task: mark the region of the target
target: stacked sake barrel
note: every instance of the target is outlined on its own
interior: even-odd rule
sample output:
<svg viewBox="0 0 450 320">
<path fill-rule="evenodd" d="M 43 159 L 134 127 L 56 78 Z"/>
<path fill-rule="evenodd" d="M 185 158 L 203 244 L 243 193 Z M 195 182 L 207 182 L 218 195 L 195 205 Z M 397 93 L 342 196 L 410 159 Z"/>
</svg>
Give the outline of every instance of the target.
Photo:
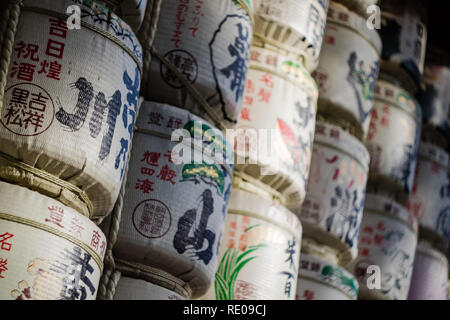
<svg viewBox="0 0 450 320">
<path fill-rule="evenodd" d="M 256 0 L 254 4 L 254 33 L 242 107 L 235 131 L 230 131 L 229 141 L 234 142 L 235 156 L 235 170 L 224 234 L 219 252 L 220 261 L 215 276 L 215 282 L 201 299 L 235 300 L 254 299 L 295 300 L 301 244 L 302 227 L 293 210 L 303 203 L 310 164 L 311 152 L 316 116 L 318 89 L 310 74 L 317 66 L 325 23 L 328 1 L 307 0 L 297 1 L 278 1 Z"/>
<path fill-rule="evenodd" d="M 359 285 L 355 277 L 344 268 L 357 258 L 358 251 L 359 236 L 365 200 L 370 158 L 369 153 L 363 142 L 368 132 L 370 116 L 374 101 L 375 82 L 378 76 L 379 55 L 381 50 L 381 40 L 376 31 L 366 27 L 366 19 L 342 4 L 330 2 L 323 46 L 318 66 L 313 75 L 319 87 L 318 112 L 306 198 L 303 204 L 295 209 L 304 227 L 304 234 L 297 292 L 297 299 L 305 300 L 338 299 L 354 300 L 358 297 Z"/>
<path fill-rule="evenodd" d="M 142 59 L 141 47 L 131 28 L 107 7 L 94 1 L 78 2 L 75 13 L 79 10 L 80 15 L 72 20 L 66 10 L 75 3 L 70 0 L 46 1 L 36 0 L 12 1 L 1 2 L 2 24 L 1 30 L 0 119 L 0 277 L 2 282 L 0 299 L 56 299 L 83 300 L 96 298 L 107 243 L 105 236 L 96 225 L 109 214 L 119 194 L 138 105 Z M 71 24 L 76 30 L 68 29 Z"/>
<path fill-rule="evenodd" d="M 414 182 L 420 143 L 422 116 L 421 106 L 414 98 L 423 70 L 426 31 L 421 10 L 411 2 L 391 1 L 381 1 L 381 27 L 379 31 L 383 44 L 379 77 L 375 89 L 375 101 L 371 116 L 369 128 L 365 143 L 371 156 L 366 200 L 360 234 L 360 245 L 358 258 L 347 267 L 358 279 L 360 286 L 359 298 L 364 299 L 394 299 L 403 300 L 407 299 L 412 277 L 419 231 L 418 220 L 408 208 L 408 200 L 415 190 Z"/>
<path fill-rule="evenodd" d="M 220 244 L 224 242 L 224 230 L 231 193 L 234 165 L 234 152 L 223 130 L 235 126 L 241 111 L 253 31 L 252 1 L 215 0 L 185 3 L 172 0 L 150 2 L 138 35 L 144 49 L 144 64 L 142 94 L 145 99 L 138 114 L 126 179 L 111 218 L 102 225 L 109 239 L 108 256 L 108 270 L 103 274 L 99 299 L 194 299 L 203 295 L 214 282 L 214 276 L 220 261 Z"/>
</svg>

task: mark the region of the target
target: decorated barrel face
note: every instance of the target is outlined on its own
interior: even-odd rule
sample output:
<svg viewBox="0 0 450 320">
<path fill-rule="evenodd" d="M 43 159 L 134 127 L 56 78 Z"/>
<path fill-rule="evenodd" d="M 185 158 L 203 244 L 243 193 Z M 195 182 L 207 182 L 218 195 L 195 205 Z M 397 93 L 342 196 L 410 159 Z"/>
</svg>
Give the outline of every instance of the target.
<svg viewBox="0 0 450 320">
<path fill-rule="evenodd" d="M 144 280 L 127 277 L 121 277 L 116 287 L 114 296 L 114 300 L 186 300 L 186 298 L 172 291 Z"/>
<path fill-rule="evenodd" d="M 137 122 L 137 131 L 133 140 L 133 148 L 129 165 L 123 209 L 118 238 L 114 248 L 114 255 L 121 259 L 160 269 L 186 282 L 192 289 L 194 298 L 204 294 L 212 282 L 218 261 L 218 250 L 224 226 L 228 201 L 231 189 L 233 162 L 233 152 L 220 132 L 209 124 L 185 110 L 162 104 L 144 101 Z M 176 138 L 171 137 L 174 131 L 181 133 Z M 183 137 L 183 143 L 178 143 L 178 137 Z M 232 154 L 223 154 L 229 150 Z"/>
<path fill-rule="evenodd" d="M 427 40 L 427 31 L 424 18 L 425 10 L 421 4 L 417 1 L 393 0 L 395 1 L 381 1 L 381 27 L 379 31 L 383 44 L 382 49 L 382 69 L 387 72 L 393 77 L 400 80 L 402 84 L 409 92 L 414 93 L 420 84 L 421 79 L 424 68 L 426 46 Z"/>
<path fill-rule="evenodd" d="M 374 298 L 403 300 L 407 298 L 411 280 L 413 264 L 417 242 L 418 223 L 414 216 L 403 207 L 389 199 L 373 194 L 367 194 L 361 228 L 358 258 L 347 267 L 358 279 L 360 286 L 360 295 L 364 298 Z M 368 288 L 375 284 L 372 275 L 374 271 L 366 270 L 371 266 L 378 266 L 381 289 Z"/>
<path fill-rule="evenodd" d="M 340 254 L 340 259 L 343 265 L 356 258 L 357 254 L 359 233 L 365 197 L 369 162 L 369 153 L 363 144 L 350 134 L 339 128 L 323 122 L 317 122 L 306 197 L 302 207 L 297 210 L 297 214 L 303 223 L 304 234 L 339 250 Z"/>
<path fill-rule="evenodd" d="M 448 262 L 445 256 L 425 242 L 420 241 L 417 247 L 414 263 L 413 273 L 411 282 L 411 286 L 409 291 L 408 300 L 447 300 L 448 282 Z"/>
<path fill-rule="evenodd" d="M 432 231 L 439 236 L 444 247 L 450 239 L 450 178 L 448 166 L 449 164 L 449 154 L 440 148 L 428 143 L 422 141 L 420 144 L 418 163 L 412 191 L 408 204 L 408 208 L 414 215 L 418 219 L 420 226 Z"/>
<path fill-rule="evenodd" d="M 417 98 L 421 105 L 423 110 L 423 123 L 431 125 L 437 128 L 448 138 L 450 137 L 450 68 L 445 66 L 431 65 L 427 65 L 425 68 L 423 79 L 424 88 L 418 93 Z"/>
<path fill-rule="evenodd" d="M 252 48 L 251 61 L 247 78 L 247 84 L 244 95 L 244 105 L 234 138 L 228 138 L 229 142 L 235 140 L 235 148 L 237 157 L 235 170 L 247 173 L 280 192 L 287 198 L 287 207 L 294 210 L 303 202 L 305 195 L 305 188 L 308 176 L 314 132 L 318 91 L 314 81 L 302 65 L 289 54 L 278 51 L 266 44 L 266 48 L 260 48 L 256 42 Z"/>
<path fill-rule="evenodd" d="M 266 193 L 258 187 L 258 183 L 250 182 L 244 176 L 235 176 L 226 221 L 226 225 L 219 253 L 220 260 L 214 282 L 204 299 L 219 300 L 291 300 L 295 298 L 301 242 L 302 230 L 300 222 L 295 215 L 268 197 Z"/>
<path fill-rule="evenodd" d="M 154 52 L 149 70 L 144 75 L 143 94 L 146 99 L 153 101 L 162 102 L 186 109 L 219 126 L 230 127 L 234 126 L 240 114 L 241 110 L 252 37 L 252 24 L 251 20 L 252 0 L 220 0 L 196 1 L 164 0 L 161 5 L 158 27 L 155 40 L 153 44 Z M 141 38 L 143 46 L 150 45 L 149 39 Z M 202 97 L 207 106 L 202 105 L 197 96 Z"/>
<path fill-rule="evenodd" d="M 66 20 L 59 17 L 76 1 L 25 0 L 19 21 L 10 63 L 2 109 L 0 113 L 0 166 L 5 168 L 0 175 L 7 181 L 27 186 L 62 201 L 93 219 L 107 215 L 113 206 L 118 194 L 131 141 L 135 114 L 137 110 L 140 81 L 141 47 L 130 28 L 113 13 L 91 1 L 78 2 L 82 17 L 82 28 L 78 30 L 68 30 Z M 64 187 L 57 187 L 65 183 L 85 192 L 89 200 L 80 201 L 76 195 L 66 196 Z M 19 166 L 16 160 L 23 162 Z M 37 175 L 34 168 L 40 170 Z"/>
<path fill-rule="evenodd" d="M 0 183 L 0 300 L 7 300 L 11 299 L 20 300 L 95 300 L 98 286 L 103 267 L 103 260 L 106 247 L 106 240 L 104 235 L 94 223 L 74 210 L 53 199 L 49 198 L 29 189 L 3 182 Z"/>
<path fill-rule="evenodd" d="M 344 269 L 336 265 L 308 254 L 301 253 L 301 255 L 298 279 L 296 300 L 356 300 L 358 295 L 358 290 L 359 286 L 358 282 L 353 275 Z"/>
<path fill-rule="evenodd" d="M 290 51 L 296 52 L 302 55 L 304 64 L 308 71 L 311 72 L 316 69 L 319 59 L 325 27 L 328 5 L 329 0 L 254 0 L 255 14 L 255 36 L 260 38 L 277 46 L 282 47 Z"/>
<path fill-rule="evenodd" d="M 369 30 L 366 25 L 366 20 L 339 4 L 332 3 L 329 8 L 326 28 L 323 45 L 320 57 L 319 66 L 313 75 L 319 87 L 320 92 L 319 103 L 319 112 L 330 114 L 337 118 L 343 118 L 352 123 L 356 128 L 357 137 L 362 140 L 367 133 L 370 119 L 369 115 L 373 105 L 375 84 L 378 77 L 379 55 L 381 47 L 381 42 L 376 30 Z"/>
<path fill-rule="evenodd" d="M 371 117 L 370 127 L 366 142 L 371 157 L 370 168 L 370 178 L 376 181 L 380 181 L 385 182 L 395 189 L 404 191 L 408 195 L 412 189 L 417 159 L 421 129 L 421 108 L 413 97 L 412 97 L 404 90 L 385 81 L 378 81 L 376 87 L 375 102 Z"/>
</svg>

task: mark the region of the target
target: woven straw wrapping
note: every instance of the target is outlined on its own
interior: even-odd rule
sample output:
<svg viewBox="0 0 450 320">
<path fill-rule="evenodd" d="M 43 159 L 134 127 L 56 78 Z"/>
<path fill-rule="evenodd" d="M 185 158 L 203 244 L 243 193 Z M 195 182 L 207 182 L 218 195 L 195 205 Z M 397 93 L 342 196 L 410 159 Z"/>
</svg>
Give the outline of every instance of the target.
<svg viewBox="0 0 450 320">
<path fill-rule="evenodd" d="M 98 285 L 103 268 L 103 259 L 106 247 L 106 237 L 97 226 L 87 218 L 56 200 L 22 187 L 0 181 L 0 238 L 2 242 L 2 250 L 0 254 L 1 278 L 0 299 L 33 300 L 92 300 L 96 298 Z"/>
<path fill-rule="evenodd" d="M 10 61 L 6 78 L 6 89 L 2 98 L 3 105 L 0 115 L 0 175 L 1 179 L 30 188 L 57 199 L 94 220 L 99 220 L 111 211 L 118 194 L 130 144 L 140 85 L 141 48 L 130 28 L 114 14 L 93 2 L 89 6 L 81 5 L 81 29 L 66 30 L 66 9 L 73 1 L 50 1 L 24 0 L 13 45 L 4 46 L 3 56 L 9 50 Z"/>
</svg>

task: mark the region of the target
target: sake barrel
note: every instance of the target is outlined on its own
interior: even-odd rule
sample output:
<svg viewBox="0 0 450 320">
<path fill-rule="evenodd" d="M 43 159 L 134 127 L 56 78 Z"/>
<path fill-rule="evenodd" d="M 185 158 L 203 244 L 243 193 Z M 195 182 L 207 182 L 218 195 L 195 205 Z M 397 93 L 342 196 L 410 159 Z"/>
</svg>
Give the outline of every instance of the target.
<svg viewBox="0 0 450 320">
<path fill-rule="evenodd" d="M 389 76 L 389 79 L 396 80 L 409 92 L 414 94 L 419 87 L 424 67 L 427 38 L 426 17 L 425 9 L 419 1 L 390 0 L 380 2 L 381 8 L 381 27 L 379 31 L 383 44 L 381 69 Z"/>
<path fill-rule="evenodd" d="M 423 115 L 424 131 L 434 129 L 445 138 L 434 135 L 430 137 L 430 142 L 435 142 L 439 141 L 444 148 L 448 147 L 448 142 L 450 135 L 450 116 L 449 112 L 450 104 L 450 68 L 445 66 L 433 65 L 426 65 L 422 83 L 423 85 L 417 96 L 417 98 L 421 105 L 423 110 Z M 444 140 L 442 142 L 438 140 Z"/>
<path fill-rule="evenodd" d="M 309 177 L 306 196 L 304 203 L 296 212 L 302 222 L 304 234 L 324 244 L 339 250 L 339 259 L 341 264 L 345 265 L 356 258 L 357 254 L 359 233 L 364 203 L 369 163 L 369 153 L 363 144 L 354 137 L 340 128 L 323 122 L 317 122 Z"/>
<path fill-rule="evenodd" d="M 380 181 L 388 187 L 410 194 L 413 184 L 414 174 L 416 166 L 421 129 L 421 108 L 414 98 L 402 89 L 390 83 L 383 81 L 378 81 L 376 88 L 375 98 L 375 102 L 371 117 L 370 128 L 366 142 L 366 146 L 369 151 L 371 157 L 370 168 L 370 176 L 369 180 Z"/>
<path fill-rule="evenodd" d="M 235 125 L 241 111 L 245 81 L 252 37 L 252 0 L 225 0 L 191 1 L 166 0 L 161 3 L 157 33 L 153 45 L 145 34 L 140 39 L 144 47 L 152 46 L 152 60 L 144 74 L 142 94 L 148 100 L 164 103 L 187 109 L 220 127 L 231 127 Z"/>
<path fill-rule="evenodd" d="M 227 132 L 228 141 L 235 141 L 236 159 L 236 170 L 250 175 L 282 193 L 287 199 L 287 207 L 294 210 L 303 202 L 305 195 L 305 187 L 308 176 L 314 132 L 318 90 L 314 81 L 298 60 L 292 55 L 285 51 L 279 50 L 269 44 L 255 41 L 252 48 L 251 59 L 244 96 L 244 106 L 242 110 L 241 117 L 236 130 Z"/>
<path fill-rule="evenodd" d="M 408 204 L 408 208 L 418 220 L 421 228 L 426 229 L 432 238 L 438 238 L 441 247 L 445 248 L 450 238 L 450 178 L 448 166 L 449 164 L 449 154 L 444 150 L 431 144 L 422 141 L 420 145 L 418 161 L 412 192 Z"/>
<path fill-rule="evenodd" d="M 359 15 L 365 18 L 368 18 L 373 14 L 377 12 L 377 8 L 375 6 L 380 2 L 377 0 L 336 0 L 334 1 L 340 3 L 345 6 L 350 10 L 355 12 Z M 373 22 L 369 20 L 371 24 Z"/>
<path fill-rule="evenodd" d="M 126 277 L 122 277 L 119 281 L 115 290 L 114 300 L 187 300 L 184 297 L 174 292 L 162 287 L 153 284 L 149 282 L 143 280 Z"/>
<path fill-rule="evenodd" d="M 276 192 L 272 192 L 259 182 L 244 174 L 236 173 L 226 220 L 226 225 L 219 253 L 220 261 L 215 276 L 215 282 L 204 299 L 215 300 L 294 300 L 297 281 L 302 232 L 301 223 L 294 214 L 282 206 L 276 199 L 280 199 Z"/>
<path fill-rule="evenodd" d="M 136 33 L 138 31 L 143 21 L 146 10 L 148 0 L 101 0 L 117 13 Z M 91 0 L 82 0 L 85 2 L 89 2 Z"/>
<path fill-rule="evenodd" d="M 99 228 L 87 218 L 72 209 L 53 199 L 26 188 L 0 181 L 0 300 L 12 299 L 19 300 L 95 300 L 98 286 L 103 267 L 103 261 L 106 244 L 105 237 Z"/>
<path fill-rule="evenodd" d="M 204 294 L 212 282 L 218 261 L 218 249 L 224 226 L 227 207 L 232 185 L 233 153 L 232 148 L 228 147 L 222 133 L 203 120 L 185 110 L 167 105 L 153 102 L 144 102 L 138 119 L 129 166 L 122 215 L 118 237 L 113 252 L 117 258 L 160 269 L 186 282 L 192 289 L 194 298 Z"/>
<path fill-rule="evenodd" d="M 356 260 L 347 267 L 358 279 L 360 286 L 360 298 L 367 299 L 383 299 L 406 300 L 411 280 L 413 264 L 417 242 L 418 223 L 414 216 L 403 207 L 389 199 L 373 194 L 367 194 L 361 229 L 359 247 L 359 254 Z M 381 289 L 376 289 L 377 278 L 380 280 Z"/>
<path fill-rule="evenodd" d="M 65 17 L 67 7 L 74 1 L 25 0 L 19 20 L 11 57 L 2 109 L 0 113 L 0 177 L 4 180 L 31 188 L 60 201 L 95 220 L 109 214 L 117 197 L 122 179 L 132 134 L 135 115 L 137 111 L 140 82 L 141 47 L 130 28 L 113 13 L 91 1 L 89 5 L 79 4 L 82 16 L 80 30 L 68 30 Z"/>
<path fill-rule="evenodd" d="M 317 66 L 321 49 L 326 21 L 326 17 L 328 8 L 328 0 L 254 0 L 255 14 L 255 24 L 254 28 L 255 36 L 278 47 L 283 48 L 301 55 L 303 63 L 309 72 L 312 72 Z"/>
<path fill-rule="evenodd" d="M 296 300 L 356 300 L 358 295 L 358 282 L 353 275 L 341 267 L 324 260 L 311 255 L 302 253 L 301 255 L 298 279 Z"/>
<path fill-rule="evenodd" d="M 426 242 L 420 241 L 417 247 L 414 263 L 413 273 L 411 282 L 411 286 L 409 291 L 408 300 L 447 300 L 448 280 L 448 262 L 445 256 Z"/>
<path fill-rule="evenodd" d="M 313 74 L 319 88 L 320 93 L 318 105 L 320 112 L 328 114 L 333 117 L 346 119 L 355 125 L 357 137 L 362 140 L 367 133 L 370 119 L 369 115 L 374 103 L 374 95 L 375 83 L 378 77 L 379 56 L 381 48 L 381 42 L 376 30 L 371 30 L 367 28 L 365 19 L 341 5 L 332 2 L 329 8 L 323 46 L 318 67 Z"/>
</svg>

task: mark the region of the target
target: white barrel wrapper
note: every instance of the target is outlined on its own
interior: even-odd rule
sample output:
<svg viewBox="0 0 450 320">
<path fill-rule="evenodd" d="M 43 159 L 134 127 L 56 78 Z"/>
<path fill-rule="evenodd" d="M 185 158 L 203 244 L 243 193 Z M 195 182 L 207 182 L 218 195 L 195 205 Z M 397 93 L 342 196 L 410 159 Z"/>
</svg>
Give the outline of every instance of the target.
<svg viewBox="0 0 450 320">
<path fill-rule="evenodd" d="M 413 264 L 417 242 L 418 223 L 414 216 L 403 207 L 386 198 L 372 194 L 367 194 L 361 229 L 359 247 L 359 254 L 357 259 L 347 267 L 356 277 L 360 284 L 360 292 L 365 298 L 376 295 L 384 299 L 405 300 L 408 294 L 412 273 Z M 372 265 L 379 266 L 381 274 L 376 275 L 381 277 L 381 289 L 367 289 L 368 279 L 372 272 L 367 274 L 367 268 Z"/>
<path fill-rule="evenodd" d="M 227 144 L 223 137 L 222 133 L 203 120 L 185 110 L 152 102 L 144 102 L 139 115 L 128 172 L 122 218 L 117 242 L 113 250 L 115 255 L 120 259 L 160 269 L 188 283 L 193 292 L 193 299 L 204 294 L 212 282 L 218 261 L 218 249 L 224 226 L 227 206 L 231 190 L 233 154 L 231 146 L 226 147 L 232 154 L 221 163 L 205 155 L 201 163 L 202 152 L 197 150 L 192 152 L 192 159 L 197 163 L 189 163 L 190 158 L 183 164 L 175 164 L 182 152 L 184 156 L 191 151 L 190 144 L 179 150 L 174 147 L 182 145 L 175 141 L 170 141 L 171 134 L 177 129 L 186 129 L 184 139 L 194 136 L 195 142 L 205 149 L 214 140 L 215 146 L 220 150 L 215 154 L 222 153 Z"/>
<path fill-rule="evenodd" d="M 438 128 L 444 132 L 448 138 L 450 135 L 450 68 L 445 66 L 427 65 L 425 68 L 423 79 L 424 89 L 418 94 L 417 98 L 421 105 L 423 110 L 423 120 L 424 124 L 430 124 Z"/>
<path fill-rule="evenodd" d="M 98 286 L 103 267 L 103 259 L 106 248 L 106 240 L 104 235 L 98 227 L 87 218 L 70 208 L 57 201 L 25 188 L 0 182 L 0 299 L 33 300 L 95 300 Z"/>
<path fill-rule="evenodd" d="M 381 27 L 379 30 L 383 45 L 382 53 L 383 65 L 383 70 L 385 67 L 385 62 L 389 62 L 386 68 L 395 68 L 390 70 L 393 76 L 401 80 L 404 86 L 408 87 L 408 91 L 414 90 L 414 86 L 419 86 L 424 67 L 427 39 L 427 30 L 424 19 L 420 16 L 425 14 L 425 10 L 422 6 L 419 1 L 404 0 L 396 1 L 381 1 Z M 411 78 L 411 82 L 404 78 L 403 73 L 406 73 Z"/>
<path fill-rule="evenodd" d="M 409 291 L 408 300 L 446 300 L 448 291 L 448 262 L 445 255 L 434 249 L 431 246 L 424 242 L 419 242 L 416 252 L 410 290 Z"/>
<path fill-rule="evenodd" d="M 275 202 L 254 192 L 245 191 L 238 188 L 233 188 L 226 220 L 226 226 L 219 253 L 220 261 L 215 278 L 215 282 L 204 299 L 224 300 L 294 300 L 297 282 L 302 232 L 301 224 L 295 215 Z"/>
<path fill-rule="evenodd" d="M 358 282 L 351 273 L 340 267 L 330 263 L 322 259 L 317 258 L 311 255 L 302 253 L 301 255 L 298 279 L 296 300 L 356 300 L 358 295 Z"/>
<path fill-rule="evenodd" d="M 344 4 L 348 9 L 357 13 L 361 16 L 365 18 L 371 17 L 373 14 L 377 12 L 376 9 L 373 9 L 373 5 L 377 5 L 379 1 L 377 0 L 335 0 L 335 2 Z M 369 20 L 371 25 L 372 24 L 376 22 L 373 20 Z"/>
<path fill-rule="evenodd" d="M 119 281 L 115 290 L 114 300 L 185 300 L 187 299 L 178 294 L 160 286 L 156 285 L 144 280 L 127 277 L 121 277 Z"/>
<path fill-rule="evenodd" d="M 239 123 L 236 132 L 238 138 L 235 146 L 237 155 L 236 166 L 236 171 L 243 171 L 275 189 L 284 195 L 287 200 L 287 207 L 294 210 L 303 202 L 305 195 L 305 188 L 309 171 L 316 116 L 316 106 L 318 94 L 317 86 L 309 74 L 299 62 L 294 60 L 291 56 L 254 45 L 252 49 L 251 58 L 244 98 L 244 105 Z M 248 144 L 245 143 L 244 136 L 249 138 Z"/>
<path fill-rule="evenodd" d="M 357 254 L 360 227 L 364 203 L 369 162 L 370 158 L 367 150 L 361 142 L 351 135 L 338 127 L 330 125 L 324 122 L 317 122 L 311 162 L 311 168 L 307 188 L 307 194 L 302 207 L 298 209 L 297 214 L 302 222 L 305 235 L 339 250 L 341 254 L 346 253 L 346 257 L 340 257 L 348 262 L 356 258 Z"/>
<path fill-rule="evenodd" d="M 352 122 L 357 129 L 358 138 L 362 139 L 367 133 L 370 120 L 370 112 L 373 106 L 375 84 L 378 77 L 379 55 L 381 48 L 381 41 L 376 30 L 371 30 L 367 28 L 365 19 L 350 11 L 340 4 L 332 3 L 329 8 L 326 28 L 323 45 L 320 57 L 319 65 L 313 75 L 319 87 L 320 92 L 319 101 L 319 111 L 329 112 L 332 116 L 344 118 Z"/>
<path fill-rule="evenodd" d="M 387 180 L 398 189 L 410 194 L 412 188 L 416 166 L 420 139 L 421 127 L 421 108 L 414 98 L 402 89 L 387 82 L 382 80 L 377 82 L 375 97 L 375 102 L 371 117 L 370 127 L 366 142 L 371 158 L 369 175 L 374 179 L 382 179 Z"/>
<path fill-rule="evenodd" d="M 142 53 L 140 45 L 129 27 L 111 12 L 105 11 L 90 1 L 90 8 L 73 0 L 54 1 L 46 0 L 25 0 L 17 31 L 8 74 L 3 108 L 0 114 L 0 151 L 77 186 L 86 192 L 93 204 L 93 212 L 89 212 L 92 219 L 107 215 L 113 206 L 118 194 L 132 134 L 135 114 L 137 110 L 140 81 L 139 65 Z M 66 20 L 57 17 L 65 13 L 68 6 L 75 4 L 80 5 L 83 25 L 80 30 L 67 30 Z M 100 31 L 112 38 L 101 35 Z"/>
<path fill-rule="evenodd" d="M 251 0 L 218 0 L 198 1 L 166 0 L 162 3 L 154 47 L 156 51 L 167 59 L 197 90 L 206 100 L 223 126 L 230 127 L 235 125 L 241 110 L 246 75 L 252 37 L 252 25 L 249 13 L 252 8 Z M 211 118 L 193 97 L 173 72 L 168 69 L 158 58 L 152 56 L 152 62 L 150 67 L 148 81 L 145 85 L 143 94 L 146 99 L 164 103 L 184 108 L 212 122 L 217 120 Z M 144 46 L 147 39 L 140 39 Z"/>
<path fill-rule="evenodd" d="M 420 145 L 418 161 L 412 192 L 409 199 L 408 208 L 418 220 L 420 225 L 436 233 L 442 240 L 445 245 L 450 239 L 450 193 L 449 154 L 442 149 L 431 144 L 422 141 Z"/>
<path fill-rule="evenodd" d="M 311 72 L 316 69 L 319 59 L 325 27 L 328 5 L 329 0 L 254 0 L 255 14 L 255 35 L 259 36 L 276 45 L 301 54 L 304 58 L 304 64 L 308 71 Z"/>
<path fill-rule="evenodd" d="M 123 20 L 130 25 L 131 28 L 136 32 L 138 31 L 143 21 L 147 5 L 148 0 L 107 0 L 105 1 L 119 2 L 120 15 Z"/>
</svg>

